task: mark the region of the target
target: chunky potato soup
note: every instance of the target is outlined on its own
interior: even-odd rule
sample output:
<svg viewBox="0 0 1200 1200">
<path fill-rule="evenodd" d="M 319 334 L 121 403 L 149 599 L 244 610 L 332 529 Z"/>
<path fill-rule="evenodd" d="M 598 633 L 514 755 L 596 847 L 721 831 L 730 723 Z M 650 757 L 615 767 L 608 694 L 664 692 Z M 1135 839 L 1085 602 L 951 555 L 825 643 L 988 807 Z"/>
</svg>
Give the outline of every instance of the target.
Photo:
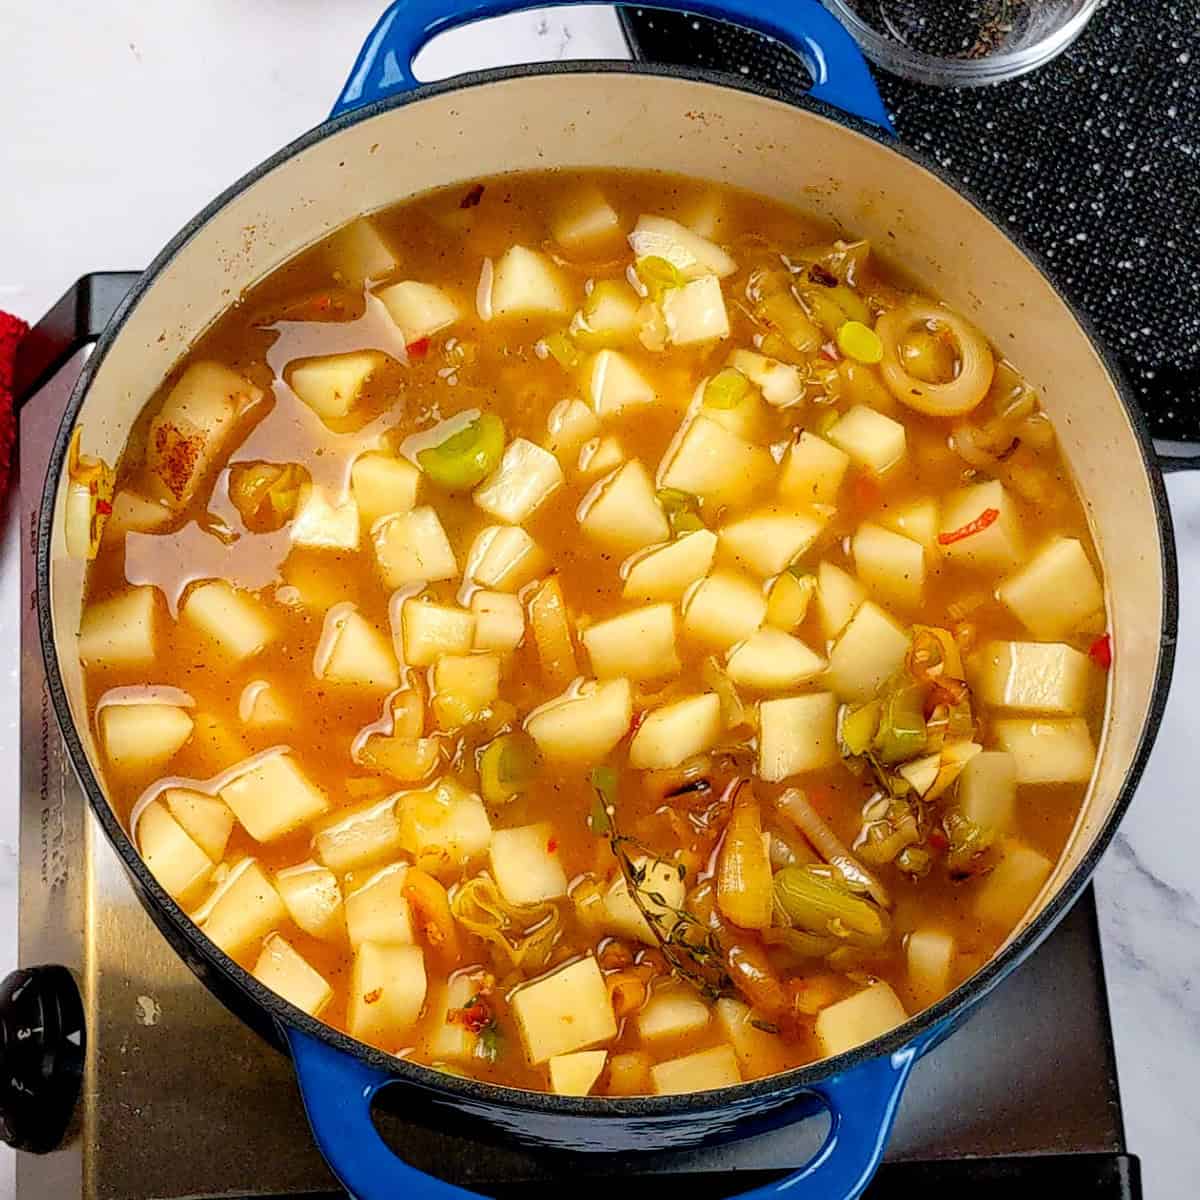
<svg viewBox="0 0 1200 1200">
<path fill-rule="evenodd" d="M 345 227 L 278 270 L 226 312 L 145 407 L 115 472 L 73 447 L 67 529 L 70 552 L 92 559 L 78 646 L 109 796 L 156 878 L 217 945 L 297 1008 L 386 1051 L 482 1080 L 573 1095 L 677 1093 L 725 1086 L 841 1052 L 886 1031 L 956 987 L 995 951 L 1039 893 L 1070 833 L 1092 770 L 1110 662 L 1103 593 L 1084 515 L 1035 391 L 964 318 L 906 285 L 862 243 L 760 198 L 665 176 L 599 172 L 501 177 L 431 194 Z"/>
</svg>

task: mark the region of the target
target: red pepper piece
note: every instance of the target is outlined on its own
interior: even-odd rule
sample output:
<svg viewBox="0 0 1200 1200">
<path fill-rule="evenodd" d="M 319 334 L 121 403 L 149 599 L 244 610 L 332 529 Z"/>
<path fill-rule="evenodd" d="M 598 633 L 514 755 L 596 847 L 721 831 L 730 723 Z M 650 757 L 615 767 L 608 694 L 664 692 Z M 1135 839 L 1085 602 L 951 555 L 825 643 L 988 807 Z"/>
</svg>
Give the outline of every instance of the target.
<svg viewBox="0 0 1200 1200">
<path fill-rule="evenodd" d="M 952 544 L 983 531 L 993 524 L 1000 516 L 999 510 L 994 508 L 985 508 L 978 517 L 958 529 L 938 534 L 938 544 L 944 546 Z"/>
<path fill-rule="evenodd" d="M 1088 655 L 1102 670 L 1108 670 L 1111 666 L 1113 658 L 1112 651 L 1111 634 L 1106 633 L 1096 639 L 1089 648 Z"/>
<path fill-rule="evenodd" d="M 418 360 L 424 359 L 427 355 L 430 347 L 430 340 L 427 336 L 416 340 L 406 346 L 409 359 Z"/>
</svg>

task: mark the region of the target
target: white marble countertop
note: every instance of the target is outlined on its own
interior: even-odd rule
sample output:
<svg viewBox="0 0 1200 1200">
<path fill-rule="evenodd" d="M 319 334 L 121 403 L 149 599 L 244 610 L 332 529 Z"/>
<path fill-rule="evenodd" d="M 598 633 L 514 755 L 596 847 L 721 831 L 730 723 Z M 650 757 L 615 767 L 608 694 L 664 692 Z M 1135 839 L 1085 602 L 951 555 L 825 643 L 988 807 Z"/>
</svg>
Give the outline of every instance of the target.
<svg viewBox="0 0 1200 1200">
<path fill-rule="evenodd" d="M 144 4 L 137 0 L 111 0 L 102 6 L 77 3 L 6 5 L 0 11 L 0 110 L 6 117 L 0 157 L 0 306 L 33 321 L 81 274 L 91 269 L 137 269 L 221 187 L 324 116 L 383 0 L 341 0 L 336 9 L 286 0 L 210 0 L 204 5 Z M 1135 805 L 1096 878 L 1129 1145 L 1142 1159 L 1147 1198 L 1192 1200 L 1200 1170 L 1200 1121 L 1192 1089 L 1200 1074 L 1200 810 L 1195 793 L 1200 769 L 1200 589 L 1200 475 L 1173 479 L 1170 490 L 1180 549 L 1183 605 L 1177 681 L 1161 736 Z M 445 35 L 418 62 L 423 78 L 439 78 L 468 67 L 555 58 L 626 57 L 624 43 L 610 9 L 534 11 Z M 15 964 L 15 804 L 0 807 L 0 976 Z M 4 537 L 0 587 L 0 679 L 16 680 L 17 581 L 12 522 Z M 18 785 L 16 687 L 0 687 L 0 764 L 12 798 Z M 0 1200 L 12 1196 L 11 1156 L 0 1152 Z"/>
</svg>

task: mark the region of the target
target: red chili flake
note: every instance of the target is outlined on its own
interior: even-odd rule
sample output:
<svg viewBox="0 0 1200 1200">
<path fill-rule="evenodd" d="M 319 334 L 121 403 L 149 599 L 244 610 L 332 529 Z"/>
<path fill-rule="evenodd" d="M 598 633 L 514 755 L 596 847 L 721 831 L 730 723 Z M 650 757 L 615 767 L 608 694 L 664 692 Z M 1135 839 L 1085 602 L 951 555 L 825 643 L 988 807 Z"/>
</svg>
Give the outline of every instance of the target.
<svg viewBox="0 0 1200 1200">
<path fill-rule="evenodd" d="M 958 529 L 938 534 L 938 545 L 950 545 L 981 532 L 991 526 L 1000 516 L 999 510 L 995 508 L 985 508 L 978 517 Z"/>
<path fill-rule="evenodd" d="M 429 350 L 430 344 L 430 340 L 427 336 L 408 344 L 406 349 L 409 357 L 415 360 L 420 360 L 425 358 Z"/>
<path fill-rule="evenodd" d="M 552 837 L 547 841 L 547 852 L 552 854 L 558 849 L 558 843 L 557 839 Z"/>
<path fill-rule="evenodd" d="M 379 1001 L 382 995 L 382 988 L 377 988 L 364 994 L 363 998 L 364 1004 L 373 1004 Z"/>
<path fill-rule="evenodd" d="M 323 311 L 328 311 L 332 304 L 332 298 L 328 295 L 323 295 L 317 301 L 317 307 Z"/>
<path fill-rule="evenodd" d="M 108 500 L 98 499 L 96 503 L 96 509 L 98 514 L 107 516 L 112 514 L 113 509 L 112 505 Z"/>
<path fill-rule="evenodd" d="M 632 718 L 629 732 L 631 735 L 636 734 L 647 716 L 647 710 L 642 710 L 634 713 Z"/>
<path fill-rule="evenodd" d="M 935 829 L 930 834 L 928 840 L 930 847 L 939 852 L 946 850 L 949 845 L 949 841 L 945 834 L 939 829 Z"/>
<path fill-rule="evenodd" d="M 814 263 L 809 267 L 808 276 L 811 281 L 830 288 L 838 286 L 839 280 L 835 275 L 822 265 L 818 263 Z"/>
<path fill-rule="evenodd" d="M 460 208 L 465 209 L 473 208 L 479 204 L 484 193 L 485 188 L 483 184 L 477 183 L 469 189 L 460 202 Z"/>
<path fill-rule="evenodd" d="M 840 361 L 841 356 L 835 344 L 831 341 L 823 344 L 820 349 L 821 355 L 830 361 L 835 363 Z"/>
<path fill-rule="evenodd" d="M 867 474 L 859 474 L 855 479 L 853 487 L 855 503 L 860 510 L 872 510 L 878 506 L 881 499 L 881 489 L 879 483 L 871 476 Z"/>
<path fill-rule="evenodd" d="M 493 1015 L 490 1008 L 480 996 L 476 995 L 472 997 L 466 1006 L 450 1011 L 446 1017 L 449 1023 L 462 1025 L 474 1034 L 479 1034 L 493 1023 Z"/>
<path fill-rule="evenodd" d="M 1088 655 L 1098 666 L 1105 670 L 1110 668 L 1113 660 L 1111 635 L 1106 633 L 1096 639 L 1089 648 Z"/>
</svg>

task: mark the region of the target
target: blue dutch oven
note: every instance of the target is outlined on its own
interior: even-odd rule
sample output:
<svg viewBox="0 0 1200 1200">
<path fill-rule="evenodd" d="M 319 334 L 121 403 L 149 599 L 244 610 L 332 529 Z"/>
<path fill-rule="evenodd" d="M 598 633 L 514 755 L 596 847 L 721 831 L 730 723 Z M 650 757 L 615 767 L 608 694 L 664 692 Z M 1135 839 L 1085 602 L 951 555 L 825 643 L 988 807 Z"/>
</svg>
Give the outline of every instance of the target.
<svg viewBox="0 0 1200 1200">
<path fill-rule="evenodd" d="M 158 257 L 124 302 L 89 360 L 64 420 L 48 472 L 38 530 L 38 609 L 52 698 L 75 768 L 103 827 L 153 920 L 205 984 L 244 1020 L 291 1055 L 316 1140 L 335 1174 L 358 1200 L 405 1196 L 469 1200 L 471 1193 L 420 1173 L 393 1155 L 372 1124 L 371 1104 L 381 1090 L 410 1119 L 580 1155 L 676 1148 L 739 1138 L 828 1111 L 829 1131 L 817 1154 L 800 1171 L 751 1195 L 851 1200 L 861 1194 L 879 1164 L 913 1063 L 949 1035 L 1049 933 L 1082 890 L 1129 801 L 1159 722 L 1171 669 L 1176 618 L 1175 565 L 1161 475 L 1138 412 L 1088 331 L 1026 252 L 934 168 L 898 144 L 867 67 L 849 36 L 815 0 L 697 0 L 688 10 L 758 30 L 797 50 L 814 78 L 811 96 L 798 103 L 727 75 L 622 63 L 569 63 L 484 72 L 419 87 L 411 68 L 414 54 L 438 31 L 534 4 L 515 0 L 399 0 L 372 30 L 329 120 L 259 167 L 212 203 Z M 106 801 L 86 717 L 75 643 L 83 571 L 64 554 L 62 523 L 66 452 L 74 427 L 83 427 L 85 449 L 115 461 L 141 405 L 194 339 L 242 289 L 346 220 L 429 188 L 508 170 L 556 167 L 655 167 L 735 184 L 815 210 L 891 252 L 930 289 L 975 319 L 1041 389 L 1085 502 L 1107 577 L 1114 649 L 1107 725 L 1085 811 L 1054 875 L 1020 929 L 990 962 L 950 996 L 884 1037 L 833 1059 L 728 1089 L 682 1097 L 572 1098 L 508 1089 L 451 1076 L 379 1052 L 306 1016 L 269 991 L 209 943 L 148 872 Z"/>
</svg>

